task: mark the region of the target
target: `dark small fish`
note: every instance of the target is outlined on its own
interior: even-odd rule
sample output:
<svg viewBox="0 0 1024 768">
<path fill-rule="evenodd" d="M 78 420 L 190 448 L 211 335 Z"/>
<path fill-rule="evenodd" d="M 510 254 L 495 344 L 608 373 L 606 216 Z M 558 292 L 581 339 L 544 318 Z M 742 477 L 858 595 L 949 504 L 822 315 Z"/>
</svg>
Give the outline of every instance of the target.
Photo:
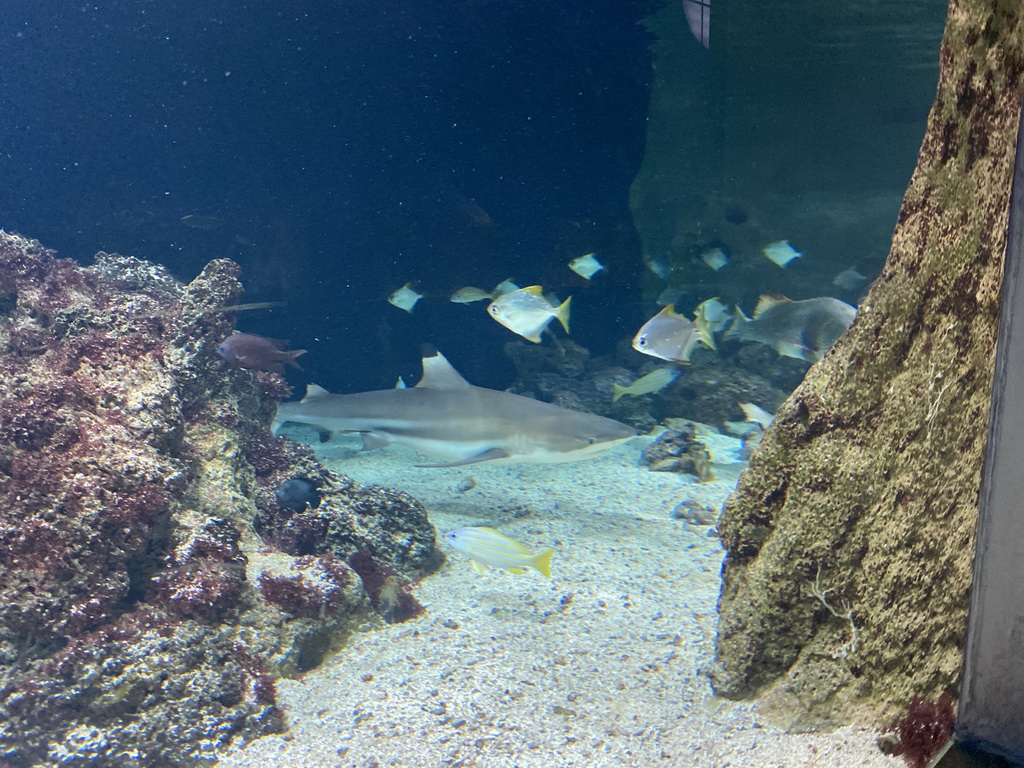
<svg viewBox="0 0 1024 768">
<path fill-rule="evenodd" d="M 218 229 L 225 223 L 217 217 L 208 215 L 196 214 L 190 214 L 180 218 L 181 223 L 190 228 L 195 229 L 210 231 Z"/>
<path fill-rule="evenodd" d="M 273 339 L 254 334 L 236 333 L 225 339 L 216 351 L 226 360 L 242 368 L 260 370 L 283 374 L 285 365 L 301 370 L 300 366 L 295 362 L 295 358 L 306 353 L 306 350 L 287 350 L 288 341 Z"/>
<path fill-rule="evenodd" d="M 293 478 L 282 483 L 275 491 L 275 496 L 281 507 L 296 512 L 304 510 L 307 506 L 316 508 L 320 502 L 320 496 L 315 486 L 307 480 L 300 478 Z"/>
<path fill-rule="evenodd" d="M 252 302 L 239 304 L 219 306 L 211 309 L 210 312 L 222 313 L 254 310 L 271 308 L 275 308 L 287 306 L 287 302 L 281 301 L 268 301 L 266 302 Z"/>
</svg>

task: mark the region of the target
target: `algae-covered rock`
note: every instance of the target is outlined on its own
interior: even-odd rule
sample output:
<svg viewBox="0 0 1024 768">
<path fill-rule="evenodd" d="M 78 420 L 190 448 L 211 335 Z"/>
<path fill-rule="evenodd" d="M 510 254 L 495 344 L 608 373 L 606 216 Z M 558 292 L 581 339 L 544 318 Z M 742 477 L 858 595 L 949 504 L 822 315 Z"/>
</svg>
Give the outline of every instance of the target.
<svg viewBox="0 0 1024 768">
<path fill-rule="evenodd" d="M 726 551 L 714 688 L 733 698 L 767 693 L 768 701 L 804 725 L 856 716 L 883 721 L 913 695 L 933 699 L 944 690 L 955 694 L 961 664 L 983 456 L 986 439 L 1015 139 L 1020 115 L 1024 50 L 1024 6 L 1001 0 L 952 0 L 941 55 L 941 80 L 916 170 L 906 194 L 886 267 L 861 306 L 853 326 L 783 405 L 725 509 L 719 528 Z"/>
<path fill-rule="evenodd" d="M 404 494 L 360 486 L 323 468 L 309 450 L 270 434 L 268 427 L 276 402 L 290 391 L 279 375 L 235 369 L 215 353 L 218 345 L 232 330 L 234 315 L 224 309 L 238 303 L 242 290 L 235 263 L 217 259 L 188 285 L 180 285 L 160 267 L 130 257 L 100 254 L 91 268 L 58 258 L 34 241 L 0 232 L 0 594 L 0 761 L 11 766 L 181 766 L 201 763 L 234 738 L 249 739 L 286 726 L 275 700 L 274 676 L 311 669 L 370 616 L 376 598 L 346 560 L 359 551 L 404 588 L 440 561 L 423 506 Z M 314 509 L 321 531 L 305 531 L 309 552 L 282 546 L 297 510 L 281 504 L 274 491 L 295 477 L 318 489 Z"/>
</svg>

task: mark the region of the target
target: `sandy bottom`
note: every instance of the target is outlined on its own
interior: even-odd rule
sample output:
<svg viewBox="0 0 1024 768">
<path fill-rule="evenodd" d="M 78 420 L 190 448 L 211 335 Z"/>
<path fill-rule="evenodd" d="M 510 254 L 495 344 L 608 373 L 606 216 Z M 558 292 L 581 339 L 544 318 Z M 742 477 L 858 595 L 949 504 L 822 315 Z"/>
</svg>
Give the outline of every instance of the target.
<svg viewBox="0 0 1024 768">
<path fill-rule="evenodd" d="M 264 737 L 224 756 L 217 766 L 334 768 L 483 766 L 487 768 L 654 766 L 782 768 L 903 765 L 877 751 L 874 731 L 852 727 L 828 734 L 789 734 L 761 721 L 752 706 L 716 699 L 700 669 L 712 660 L 722 549 L 706 528 L 686 526 L 670 517 L 675 505 L 690 498 L 718 509 L 734 485 L 741 465 L 719 466 L 717 482 L 697 484 L 685 476 L 654 473 L 636 465 L 642 442 L 638 439 L 599 459 L 578 464 L 479 466 L 423 470 L 412 465 L 423 458 L 399 448 L 352 454 L 347 444 L 332 443 L 317 450 L 330 467 L 361 482 L 403 489 L 424 502 L 439 533 L 466 525 L 491 525 L 536 550 L 555 548 L 551 582 L 534 572 L 476 574 L 463 556 L 450 550 L 447 565 L 419 585 L 418 597 L 429 609 L 420 619 L 355 635 L 343 651 L 301 680 L 282 680 L 277 687 L 291 727 L 287 734 Z M 725 438 L 711 450 L 727 463 L 735 442 Z"/>
</svg>

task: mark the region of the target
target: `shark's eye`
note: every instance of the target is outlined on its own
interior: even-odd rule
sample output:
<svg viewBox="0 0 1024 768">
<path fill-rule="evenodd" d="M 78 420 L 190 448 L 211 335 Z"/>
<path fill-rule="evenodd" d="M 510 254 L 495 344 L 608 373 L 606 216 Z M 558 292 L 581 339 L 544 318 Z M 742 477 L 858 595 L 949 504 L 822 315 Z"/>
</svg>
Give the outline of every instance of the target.
<svg viewBox="0 0 1024 768">
<path fill-rule="evenodd" d="M 596 439 L 592 437 L 586 439 L 587 446 L 588 445 L 592 445 L 596 443 Z"/>
</svg>

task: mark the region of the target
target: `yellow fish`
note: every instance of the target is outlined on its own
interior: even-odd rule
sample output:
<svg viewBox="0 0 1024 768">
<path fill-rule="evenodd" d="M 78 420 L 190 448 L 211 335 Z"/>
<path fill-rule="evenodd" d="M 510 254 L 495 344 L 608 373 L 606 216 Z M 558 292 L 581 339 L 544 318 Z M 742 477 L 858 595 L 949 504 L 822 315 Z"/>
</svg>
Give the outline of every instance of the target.
<svg viewBox="0 0 1024 768">
<path fill-rule="evenodd" d="M 678 376 L 678 371 L 670 368 L 658 368 L 634 381 L 626 387 L 614 382 L 612 402 L 616 402 L 621 397 L 626 395 L 633 396 L 654 393 L 663 389 L 673 382 Z"/>
<path fill-rule="evenodd" d="M 491 567 L 508 571 L 515 574 L 522 574 L 525 568 L 532 568 L 547 578 L 551 578 L 550 565 L 554 550 L 549 549 L 539 554 L 533 554 L 521 543 L 500 533 L 493 528 L 480 526 L 462 528 L 448 532 L 444 537 L 455 549 L 470 558 L 474 569 L 479 573 L 484 573 Z"/>
<path fill-rule="evenodd" d="M 567 333 L 569 332 L 569 306 L 571 297 L 556 307 L 544 297 L 542 286 L 535 285 L 505 293 L 494 300 L 488 307 L 488 313 L 498 322 L 514 332 L 535 343 L 539 343 L 541 334 L 553 318 L 557 318 Z"/>
</svg>

